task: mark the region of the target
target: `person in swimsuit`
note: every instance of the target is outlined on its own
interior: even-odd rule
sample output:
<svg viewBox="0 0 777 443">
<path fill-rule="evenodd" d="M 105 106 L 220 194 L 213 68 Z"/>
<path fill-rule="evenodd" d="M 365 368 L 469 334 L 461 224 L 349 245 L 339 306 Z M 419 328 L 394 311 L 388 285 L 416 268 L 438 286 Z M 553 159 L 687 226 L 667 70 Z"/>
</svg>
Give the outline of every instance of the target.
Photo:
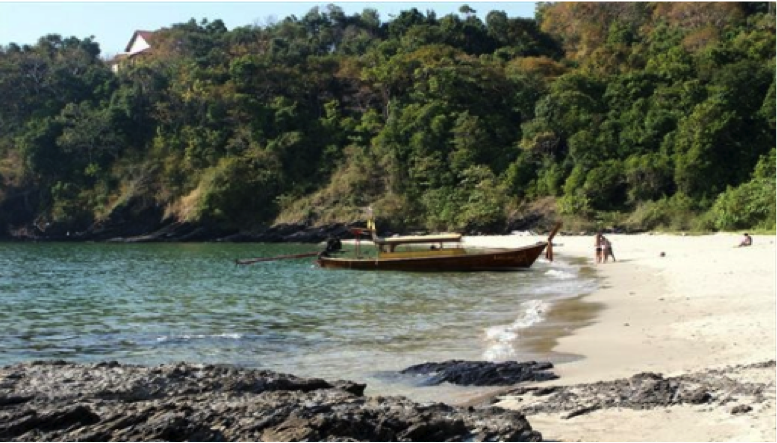
<svg viewBox="0 0 777 443">
<path fill-rule="evenodd" d="M 598 232 L 595 237 L 595 263 L 602 263 L 603 259 L 604 244 L 603 242 L 604 238 L 601 232 Z"/>
</svg>

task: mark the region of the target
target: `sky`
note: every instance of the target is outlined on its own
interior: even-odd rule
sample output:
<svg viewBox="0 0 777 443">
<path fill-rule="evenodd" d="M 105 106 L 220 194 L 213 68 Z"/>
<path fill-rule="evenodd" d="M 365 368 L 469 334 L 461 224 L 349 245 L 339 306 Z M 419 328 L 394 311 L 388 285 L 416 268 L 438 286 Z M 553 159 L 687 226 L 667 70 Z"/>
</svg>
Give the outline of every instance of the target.
<svg viewBox="0 0 777 443">
<path fill-rule="evenodd" d="M 460 6 L 468 4 L 483 21 L 488 11 L 497 10 L 506 12 L 509 17 L 534 17 L 535 2 L 501 2 L 471 1 L 449 2 L 445 1 L 401 2 L 330 1 L 320 2 L 298 1 L 251 1 L 228 2 L 184 1 L 162 2 L 143 1 L 129 2 L 111 1 L 61 2 L 12 2 L 0 0 L 0 45 L 5 46 L 12 43 L 33 45 L 41 37 L 47 34 L 58 34 L 64 37 L 74 36 L 82 39 L 92 36 L 101 48 L 103 57 L 109 57 L 123 51 L 135 30 L 154 30 L 174 24 L 186 22 L 193 18 L 199 22 L 204 18 L 210 21 L 221 19 L 229 29 L 247 25 L 262 25 L 285 18 L 290 15 L 303 16 L 313 7 L 318 6 L 322 8 L 331 3 L 341 7 L 347 16 L 360 12 L 367 8 L 377 9 L 383 21 L 390 21 L 392 16 L 414 7 L 423 12 L 434 10 L 439 18 L 450 13 L 457 13 Z"/>
</svg>

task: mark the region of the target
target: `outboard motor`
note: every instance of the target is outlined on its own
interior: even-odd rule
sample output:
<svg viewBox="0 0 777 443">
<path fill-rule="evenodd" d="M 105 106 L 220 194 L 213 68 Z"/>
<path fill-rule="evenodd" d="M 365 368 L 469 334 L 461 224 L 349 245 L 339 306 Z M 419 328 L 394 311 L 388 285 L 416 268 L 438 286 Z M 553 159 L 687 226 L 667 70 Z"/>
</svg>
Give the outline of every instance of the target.
<svg viewBox="0 0 777 443">
<path fill-rule="evenodd" d="M 327 241 L 325 249 L 319 254 L 319 257 L 327 257 L 331 254 L 333 254 L 341 251 L 342 247 L 342 244 L 339 238 L 335 237 L 330 237 Z"/>
</svg>

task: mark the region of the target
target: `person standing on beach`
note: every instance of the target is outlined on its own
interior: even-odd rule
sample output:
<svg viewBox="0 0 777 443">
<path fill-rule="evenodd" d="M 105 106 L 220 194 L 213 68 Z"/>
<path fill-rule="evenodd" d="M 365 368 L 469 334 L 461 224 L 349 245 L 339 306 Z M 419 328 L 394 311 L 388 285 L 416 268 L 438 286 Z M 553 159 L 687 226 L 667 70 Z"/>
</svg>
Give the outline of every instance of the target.
<svg viewBox="0 0 777 443">
<path fill-rule="evenodd" d="M 603 256 L 603 261 L 607 263 L 608 257 L 612 256 L 613 262 L 617 261 L 614 255 L 611 242 L 606 237 L 602 236 Z"/>
<path fill-rule="evenodd" d="M 595 263 L 600 264 L 603 260 L 604 244 L 603 242 L 604 238 L 601 232 L 598 232 L 595 237 Z"/>
</svg>

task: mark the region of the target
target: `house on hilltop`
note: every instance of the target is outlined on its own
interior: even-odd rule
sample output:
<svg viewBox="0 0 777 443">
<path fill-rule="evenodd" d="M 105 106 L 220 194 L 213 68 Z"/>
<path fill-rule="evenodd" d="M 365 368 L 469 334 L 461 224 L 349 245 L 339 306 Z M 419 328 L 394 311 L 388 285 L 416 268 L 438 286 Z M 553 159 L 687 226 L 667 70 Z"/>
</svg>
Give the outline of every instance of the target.
<svg viewBox="0 0 777 443">
<path fill-rule="evenodd" d="M 113 72 L 118 72 L 121 67 L 137 57 L 149 54 L 151 53 L 155 33 L 151 31 L 136 30 L 127 45 L 124 52 L 116 55 L 110 63 Z"/>
<path fill-rule="evenodd" d="M 142 52 L 146 52 L 151 49 L 151 43 L 153 42 L 154 32 L 150 31 L 145 31 L 139 30 L 134 33 L 125 50 L 126 53 L 132 55 L 137 54 Z"/>
</svg>

